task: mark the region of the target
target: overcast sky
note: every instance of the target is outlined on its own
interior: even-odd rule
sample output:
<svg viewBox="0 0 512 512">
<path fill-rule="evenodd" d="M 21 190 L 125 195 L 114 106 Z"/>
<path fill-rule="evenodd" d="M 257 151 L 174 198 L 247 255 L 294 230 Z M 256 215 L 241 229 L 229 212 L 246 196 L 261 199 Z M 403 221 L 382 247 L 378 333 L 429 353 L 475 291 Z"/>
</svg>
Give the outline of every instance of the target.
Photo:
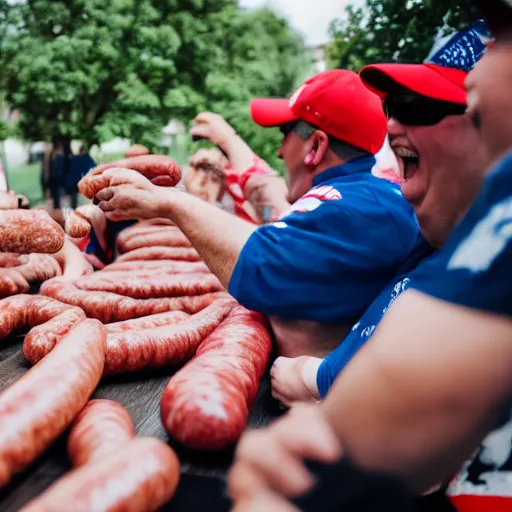
<svg viewBox="0 0 512 512">
<path fill-rule="evenodd" d="M 240 0 L 240 5 L 247 7 L 257 7 L 268 6 L 288 18 L 293 27 L 295 28 L 305 36 L 307 43 L 312 45 L 325 43 L 328 38 L 328 28 L 330 23 L 333 19 L 343 15 L 345 6 L 351 3 L 361 4 L 363 0 L 255 0 Z"/>
</svg>

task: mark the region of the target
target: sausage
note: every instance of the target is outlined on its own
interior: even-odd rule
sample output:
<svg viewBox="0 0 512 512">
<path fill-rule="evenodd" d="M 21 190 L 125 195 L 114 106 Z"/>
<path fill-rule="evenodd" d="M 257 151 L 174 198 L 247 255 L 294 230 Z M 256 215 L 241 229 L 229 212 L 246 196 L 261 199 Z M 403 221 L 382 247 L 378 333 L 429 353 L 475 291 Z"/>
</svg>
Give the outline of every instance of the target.
<svg viewBox="0 0 512 512">
<path fill-rule="evenodd" d="M 0 212 L 0 252 L 8 252 L 20 254 L 40 253 L 55 254 L 63 247 L 65 238 L 63 229 L 43 210 L 4 210 Z"/>
<path fill-rule="evenodd" d="M 21 512 L 105 512 L 153 512 L 158 510 L 172 498 L 179 482 L 180 470 L 178 458 L 172 449 L 163 442 L 155 438 L 135 438 L 127 443 L 121 450 L 105 458 L 84 466 L 71 472 L 53 484 L 47 491 L 23 508 Z"/>
<path fill-rule="evenodd" d="M 101 165 L 95 168 L 86 175 L 78 184 L 78 188 L 81 194 L 91 199 L 101 190 L 110 186 L 112 177 L 107 175 L 103 176 L 104 179 L 98 179 L 98 176 L 102 175 L 104 171 L 116 168 L 127 168 L 138 172 L 151 181 L 154 185 L 168 187 L 175 187 L 181 180 L 181 170 L 179 164 L 174 160 L 169 157 L 160 155 L 144 155 L 125 159 Z"/>
<path fill-rule="evenodd" d="M 105 367 L 105 374 L 132 372 L 171 365 L 179 365 L 193 357 L 199 345 L 226 317 L 235 304 L 233 299 L 217 300 L 202 311 L 179 323 L 171 326 L 158 327 L 146 330 L 112 333 L 107 336 L 107 349 Z"/>
<path fill-rule="evenodd" d="M 140 221 L 138 223 L 125 229 L 117 236 L 116 243 L 118 247 L 122 247 L 126 242 L 135 237 L 139 235 L 144 235 L 152 233 L 160 233 L 165 232 L 169 230 L 173 232 L 181 232 L 178 228 L 174 226 L 163 225 L 149 225 L 143 224 L 142 226 Z"/>
<path fill-rule="evenodd" d="M 127 410 L 115 401 L 98 399 L 89 402 L 72 425 L 68 439 L 68 455 L 74 468 L 76 468 L 104 458 L 120 449 L 135 437 L 136 433 L 134 424 Z"/>
<path fill-rule="evenodd" d="M 111 279 L 98 277 L 88 278 L 82 278 L 75 282 L 75 286 L 80 290 L 93 291 L 103 291 L 137 299 L 148 299 L 172 297 L 196 296 L 223 290 L 222 283 L 212 274 L 190 274 L 168 275 L 162 274 L 161 276 L 145 277 L 147 276 L 139 277 L 135 276 L 125 280 L 121 280 L 115 276 Z"/>
<path fill-rule="evenodd" d="M 201 261 L 201 258 L 195 249 L 191 248 L 180 248 L 159 246 L 157 247 L 153 247 L 137 249 L 122 255 L 117 258 L 115 262 L 140 261 L 169 260 L 195 262 Z"/>
<path fill-rule="evenodd" d="M 122 238 L 117 244 L 118 250 L 122 253 L 127 253 L 134 250 L 147 247 L 163 246 L 172 247 L 185 247 L 189 248 L 193 246 L 188 239 L 179 229 L 172 227 L 166 228 L 158 228 L 154 231 L 150 231 L 146 233 L 141 233 L 124 240 Z"/>
<path fill-rule="evenodd" d="M 17 332 L 22 332 L 28 328 L 31 329 L 25 338 L 24 347 L 30 353 L 33 349 L 35 354 L 41 346 L 51 347 L 46 353 L 52 348 L 78 323 L 85 319 L 85 313 L 79 308 L 69 306 L 51 298 L 34 295 L 19 295 L 0 300 L 0 341 Z"/>
<path fill-rule="evenodd" d="M 190 315 L 181 311 L 171 311 L 169 312 L 161 313 L 136 319 L 129 320 L 122 322 L 118 322 L 106 325 L 107 335 L 131 331 L 139 331 L 145 329 L 149 329 L 157 327 L 174 325 L 182 322 L 188 319 Z"/>
<path fill-rule="evenodd" d="M 130 158 L 132 157 L 146 155 L 150 153 L 149 149 L 142 145 L 136 144 L 135 144 L 128 149 L 125 154 L 125 158 Z"/>
<path fill-rule="evenodd" d="M 159 272 L 164 272 L 168 274 L 203 273 L 210 273 L 210 269 L 202 262 L 173 261 L 171 260 L 158 260 L 156 261 L 137 261 L 115 262 L 107 266 L 102 270 L 101 274 L 106 273 L 121 272 L 133 275 L 134 271 L 138 275 L 156 271 Z"/>
<path fill-rule="evenodd" d="M 86 404 L 99 382 L 103 372 L 105 356 L 105 327 L 97 320 L 85 320 L 76 326 L 46 358 L 28 372 L 0 395 L 0 482 L 0 486 L 7 484 L 13 475 L 23 470 L 57 438 L 63 433 Z"/>
<path fill-rule="evenodd" d="M 228 296 L 225 292 L 218 292 L 192 297 L 184 297 L 157 299 L 135 299 L 106 292 L 91 292 L 78 289 L 74 284 L 60 278 L 56 278 L 45 283 L 41 286 L 40 293 L 45 296 L 51 297 L 67 304 L 79 307 L 91 318 L 96 318 L 106 324 L 132 319 L 168 311 L 182 311 L 193 314 L 205 308 L 216 299 Z"/>
<path fill-rule="evenodd" d="M 91 223 L 85 216 L 81 215 L 78 211 L 68 210 L 64 210 L 65 224 L 64 228 L 66 233 L 72 238 L 80 239 L 89 236 L 91 229 Z"/>
<path fill-rule="evenodd" d="M 26 279 L 14 268 L 2 268 L 0 271 L 0 299 L 1 299 L 22 293 L 28 293 L 30 286 Z"/>
<path fill-rule="evenodd" d="M 268 363 L 272 347 L 272 341 L 264 319 L 260 314 L 249 311 L 238 305 L 231 312 L 228 318 L 211 334 L 203 342 L 198 349 L 195 358 L 174 376 L 165 388 L 161 401 L 161 415 L 163 424 L 169 435 L 187 447 L 198 450 L 220 450 L 236 442 L 245 429 L 250 409 L 257 395 L 260 381 Z"/>
</svg>

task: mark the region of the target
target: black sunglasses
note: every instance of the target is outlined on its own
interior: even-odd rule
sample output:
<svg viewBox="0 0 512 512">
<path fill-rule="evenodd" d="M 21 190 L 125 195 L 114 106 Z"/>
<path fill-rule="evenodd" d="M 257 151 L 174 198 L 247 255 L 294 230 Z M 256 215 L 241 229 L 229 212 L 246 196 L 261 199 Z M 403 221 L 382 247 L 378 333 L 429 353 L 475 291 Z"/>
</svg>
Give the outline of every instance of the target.
<svg viewBox="0 0 512 512">
<path fill-rule="evenodd" d="M 432 100 L 417 96 L 400 96 L 398 97 L 389 95 L 383 102 L 384 111 L 388 119 L 394 118 L 404 125 L 409 126 L 432 126 L 437 124 L 447 117 L 451 116 L 462 115 L 466 112 L 467 107 L 464 105 L 442 101 Z"/>
</svg>

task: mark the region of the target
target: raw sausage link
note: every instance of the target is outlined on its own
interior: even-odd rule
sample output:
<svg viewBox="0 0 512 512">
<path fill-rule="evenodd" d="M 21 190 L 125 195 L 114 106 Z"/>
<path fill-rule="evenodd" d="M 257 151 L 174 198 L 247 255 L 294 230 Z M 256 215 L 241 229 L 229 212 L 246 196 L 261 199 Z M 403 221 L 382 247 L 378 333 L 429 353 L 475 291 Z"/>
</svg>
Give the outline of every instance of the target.
<svg viewBox="0 0 512 512">
<path fill-rule="evenodd" d="M 68 440 L 68 455 L 75 468 L 100 460 L 120 449 L 136 436 L 136 432 L 133 422 L 127 410 L 115 401 L 98 399 L 90 401 L 72 425 Z"/>
<path fill-rule="evenodd" d="M 173 297 L 194 296 L 202 295 L 208 293 L 223 291 L 222 283 L 212 274 L 184 274 L 182 275 L 162 275 L 159 277 L 134 277 L 125 281 L 118 278 L 103 278 L 94 276 L 94 278 L 82 278 L 75 282 L 75 286 L 80 290 L 93 291 L 102 291 L 112 293 L 137 299 L 149 299 Z"/>
<path fill-rule="evenodd" d="M 134 225 L 123 230 L 117 237 L 116 242 L 118 248 L 122 248 L 129 240 L 140 235 L 144 235 L 156 233 L 160 233 L 168 231 L 175 232 L 182 232 L 178 228 L 174 226 L 160 225 L 143 225 L 139 222 Z"/>
<path fill-rule="evenodd" d="M 65 238 L 63 230 L 49 215 L 45 210 L 2 210 L 0 213 L 0 252 L 8 252 L 20 254 L 41 253 L 45 253 L 52 254 L 56 253 L 63 247 Z"/>
<path fill-rule="evenodd" d="M 132 331 L 137 331 L 145 329 L 151 329 L 157 327 L 174 325 L 182 322 L 188 319 L 190 315 L 181 311 L 171 311 L 168 312 L 157 314 L 131 320 L 109 324 L 106 326 L 107 334 L 111 334 Z"/>
<path fill-rule="evenodd" d="M 79 308 L 72 307 L 46 322 L 33 328 L 25 337 L 23 345 L 23 352 L 27 361 L 34 365 L 46 356 L 63 338 L 69 331 L 86 318 L 85 313 Z"/>
<path fill-rule="evenodd" d="M 147 260 L 151 261 L 158 260 L 173 260 L 193 262 L 201 261 L 201 258 L 195 249 L 191 248 L 178 248 L 170 247 L 157 246 L 153 247 L 138 249 L 122 255 L 116 259 L 116 262 L 139 261 Z"/>
<path fill-rule="evenodd" d="M 171 379 L 164 392 L 161 401 L 161 415 L 164 426 L 169 435 L 188 447 L 199 450 L 217 450 L 222 449 L 236 442 L 245 429 L 250 409 L 257 395 L 260 382 L 270 357 L 272 341 L 263 317 L 238 305 L 229 316 L 200 346 L 194 359 L 189 363 Z"/>
<path fill-rule="evenodd" d="M 105 373 L 124 373 L 162 367 L 168 365 L 179 365 L 193 357 L 199 345 L 210 333 L 214 331 L 229 313 L 236 303 L 231 299 L 216 301 L 208 307 L 181 323 L 171 326 L 157 327 L 149 330 L 115 333 L 107 335 L 107 351 L 105 367 Z"/>
<path fill-rule="evenodd" d="M 74 284 L 60 278 L 56 278 L 43 284 L 40 291 L 42 295 L 48 296 L 70 305 L 77 306 L 84 310 L 88 317 L 100 319 L 104 324 L 123 321 L 169 311 L 183 311 L 192 315 L 204 309 L 216 299 L 229 296 L 223 292 L 211 293 L 199 296 L 157 299 L 135 299 L 106 292 L 94 292 L 79 290 Z"/>
<path fill-rule="evenodd" d="M 65 232 L 72 238 L 83 238 L 87 237 L 90 233 L 91 229 L 91 225 L 89 220 L 78 212 L 76 211 L 69 211 L 64 214 L 65 218 Z"/>
<path fill-rule="evenodd" d="M 44 343 L 54 346 L 74 325 L 85 318 L 85 314 L 81 309 L 69 306 L 52 298 L 35 295 L 18 295 L 0 301 L 0 340 L 7 338 L 10 334 L 31 329 L 25 340 L 29 344 L 38 344 L 38 339 Z M 71 316 L 75 319 L 73 323 Z"/>
<path fill-rule="evenodd" d="M 110 186 L 111 176 L 104 176 L 104 180 L 96 178 L 108 169 L 121 168 L 127 168 L 138 172 L 147 178 L 155 185 L 167 187 L 175 187 L 181 180 L 181 170 L 177 162 L 170 158 L 162 155 L 145 155 L 121 160 L 98 166 L 87 174 L 78 184 L 79 191 L 85 196 L 91 199 L 101 190 Z"/>
<path fill-rule="evenodd" d="M 130 261 L 113 263 L 107 266 L 102 270 L 101 275 L 111 272 L 125 272 L 131 275 L 137 275 L 146 274 L 152 272 L 163 272 L 167 274 L 203 273 L 210 273 L 209 268 L 202 262 L 173 261 L 169 260 L 160 260 L 156 261 Z"/>
<path fill-rule="evenodd" d="M 23 508 L 21 512 L 100 512 L 153 512 L 158 510 L 172 498 L 177 487 L 180 475 L 179 461 L 173 450 L 163 442 L 154 438 L 136 438 L 132 440 L 117 453 L 73 471 L 56 482 L 47 491 Z"/>
<path fill-rule="evenodd" d="M 139 234 L 132 237 L 125 241 L 118 242 L 117 247 L 121 253 L 127 253 L 134 250 L 142 248 L 159 246 L 191 248 L 192 244 L 184 234 L 177 228 L 170 227 L 162 229 L 161 227 L 158 231 L 143 234 Z"/>
<path fill-rule="evenodd" d="M 22 275 L 14 268 L 2 268 L 0 271 L 0 299 L 1 299 L 22 293 L 26 293 L 30 290 L 30 285 Z"/>
<path fill-rule="evenodd" d="M 98 384 L 103 372 L 105 356 L 105 328 L 100 322 L 93 320 L 85 320 L 73 329 L 51 353 L 39 364 L 31 369 L 22 377 L 0 395 L 0 482 L 0 486 L 7 484 L 13 475 L 26 467 L 47 448 L 50 443 L 63 433 L 86 404 Z"/>
</svg>

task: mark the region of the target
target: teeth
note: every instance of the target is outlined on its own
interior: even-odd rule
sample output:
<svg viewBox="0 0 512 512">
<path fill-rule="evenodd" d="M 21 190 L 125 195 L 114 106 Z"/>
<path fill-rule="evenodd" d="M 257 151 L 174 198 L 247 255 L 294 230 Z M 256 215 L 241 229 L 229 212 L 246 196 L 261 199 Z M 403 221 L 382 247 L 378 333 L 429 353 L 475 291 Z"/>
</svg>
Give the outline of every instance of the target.
<svg viewBox="0 0 512 512">
<path fill-rule="evenodd" d="M 398 147 L 394 148 L 395 155 L 401 158 L 418 158 L 418 157 L 417 153 L 413 152 L 413 151 L 403 147 Z"/>
</svg>

